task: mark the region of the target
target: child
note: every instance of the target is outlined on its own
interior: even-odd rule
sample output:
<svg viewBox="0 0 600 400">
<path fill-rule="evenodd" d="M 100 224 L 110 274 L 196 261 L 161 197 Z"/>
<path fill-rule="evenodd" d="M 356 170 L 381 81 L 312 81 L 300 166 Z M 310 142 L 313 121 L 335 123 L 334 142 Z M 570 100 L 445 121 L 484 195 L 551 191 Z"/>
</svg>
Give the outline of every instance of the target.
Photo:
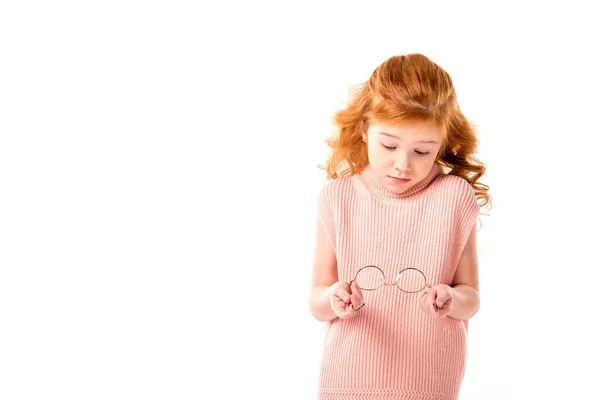
<svg viewBox="0 0 600 400">
<path fill-rule="evenodd" d="M 319 193 L 316 244 L 309 307 L 313 316 L 327 325 L 319 382 L 319 399 L 404 399 L 457 400 L 465 371 L 468 320 L 479 310 L 478 266 L 476 248 L 476 220 L 481 207 L 489 203 L 488 186 L 478 182 L 486 167 L 474 157 L 477 141 L 474 130 L 460 110 L 451 79 L 446 71 L 420 53 L 392 57 L 379 66 L 346 107 L 334 116 L 339 133 L 329 143 L 332 150 L 326 169 L 330 180 Z"/>
</svg>

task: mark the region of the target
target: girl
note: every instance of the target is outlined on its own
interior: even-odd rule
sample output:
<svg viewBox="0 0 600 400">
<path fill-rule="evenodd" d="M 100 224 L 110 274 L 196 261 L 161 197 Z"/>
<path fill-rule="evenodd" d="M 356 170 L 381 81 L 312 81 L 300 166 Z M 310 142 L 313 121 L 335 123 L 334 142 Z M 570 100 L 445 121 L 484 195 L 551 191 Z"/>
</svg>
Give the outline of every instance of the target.
<svg viewBox="0 0 600 400">
<path fill-rule="evenodd" d="M 319 399 L 402 399 L 457 400 L 465 371 L 468 320 L 479 310 L 478 266 L 476 248 L 476 220 L 481 207 L 489 203 L 488 186 L 478 182 L 486 167 L 474 157 L 477 141 L 474 130 L 460 110 L 451 78 L 446 71 L 420 53 L 392 57 L 379 66 L 346 107 L 335 115 L 338 134 L 328 142 L 332 150 L 326 169 L 329 180 L 319 193 L 316 244 L 309 307 L 314 318 L 327 323 L 319 383 Z"/>
</svg>

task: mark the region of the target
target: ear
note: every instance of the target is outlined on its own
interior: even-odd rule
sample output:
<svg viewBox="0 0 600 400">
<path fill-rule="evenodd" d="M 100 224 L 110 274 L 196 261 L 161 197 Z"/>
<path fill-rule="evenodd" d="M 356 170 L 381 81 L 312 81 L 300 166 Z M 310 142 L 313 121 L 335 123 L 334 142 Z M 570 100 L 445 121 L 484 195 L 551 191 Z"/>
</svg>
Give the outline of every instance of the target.
<svg viewBox="0 0 600 400">
<path fill-rule="evenodd" d="M 361 134 L 363 142 L 365 142 L 366 144 L 367 138 L 366 125 L 364 122 L 364 120 L 361 120 L 359 130 Z"/>
</svg>

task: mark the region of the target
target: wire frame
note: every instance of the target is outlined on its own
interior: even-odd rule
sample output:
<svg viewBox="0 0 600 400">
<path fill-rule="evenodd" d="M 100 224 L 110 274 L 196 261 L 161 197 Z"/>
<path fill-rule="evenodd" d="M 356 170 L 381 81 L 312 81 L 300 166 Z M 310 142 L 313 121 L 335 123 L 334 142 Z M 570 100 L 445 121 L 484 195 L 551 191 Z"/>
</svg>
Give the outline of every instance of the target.
<svg viewBox="0 0 600 400">
<path fill-rule="evenodd" d="M 349 283 L 357 282 L 361 290 L 372 291 L 376 290 L 383 286 L 395 286 L 400 290 L 406 293 L 416 293 L 421 291 L 428 286 L 425 275 L 422 271 L 416 268 L 406 268 L 401 270 L 396 277 L 393 283 L 387 283 L 385 273 L 379 267 L 372 265 L 360 268 L 357 272 L 354 279 Z"/>
</svg>

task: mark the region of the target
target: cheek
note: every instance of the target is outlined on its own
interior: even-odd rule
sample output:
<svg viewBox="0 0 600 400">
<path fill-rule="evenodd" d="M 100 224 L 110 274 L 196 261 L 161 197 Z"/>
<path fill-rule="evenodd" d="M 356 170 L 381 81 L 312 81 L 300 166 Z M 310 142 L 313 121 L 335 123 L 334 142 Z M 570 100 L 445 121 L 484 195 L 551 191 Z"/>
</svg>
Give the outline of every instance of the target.
<svg viewBox="0 0 600 400">
<path fill-rule="evenodd" d="M 394 163 L 394 157 L 393 153 L 387 150 L 380 147 L 374 147 L 374 148 L 370 150 L 369 155 L 370 159 L 377 165 L 384 166 L 388 166 Z"/>
<path fill-rule="evenodd" d="M 383 158 L 386 155 L 380 150 L 382 150 L 379 145 L 378 147 L 375 143 L 369 143 L 368 150 L 369 157 L 373 158 L 378 160 Z"/>
</svg>

